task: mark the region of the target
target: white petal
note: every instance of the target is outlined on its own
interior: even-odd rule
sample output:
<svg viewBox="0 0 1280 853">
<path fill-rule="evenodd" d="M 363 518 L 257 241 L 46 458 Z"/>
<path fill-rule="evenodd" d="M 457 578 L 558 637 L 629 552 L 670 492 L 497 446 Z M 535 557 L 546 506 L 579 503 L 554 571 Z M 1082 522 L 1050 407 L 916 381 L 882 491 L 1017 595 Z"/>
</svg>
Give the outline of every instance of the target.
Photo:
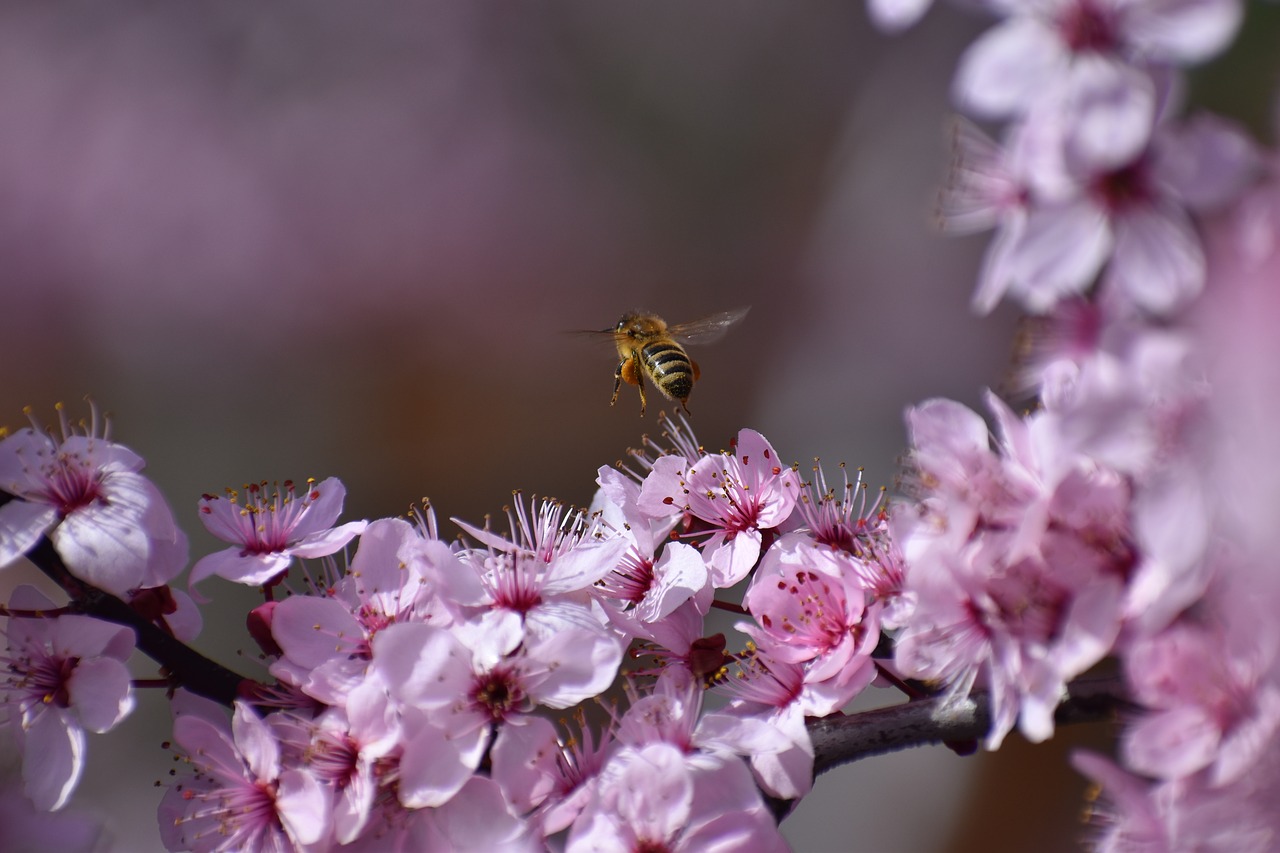
<svg viewBox="0 0 1280 853">
<path fill-rule="evenodd" d="M 932 0 L 868 0 L 868 11 L 874 25 L 881 30 L 890 33 L 897 33 L 911 26 L 919 20 L 932 4 Z"/>
<path fill-rule="evenodd" d="M 1026 109 L 1067 68 L 1068 60 L 1064 46 L 1055 33 L 1038 20 L 1030 17 L 1017 17 L 1009 19 L 984 33 L 962 56 L 956 73 L 953 95 L 961 109 L 981 118 L 1001 118 Z"/>
<path fill-rule="evenodd" d="M 1155 314 L 1167 314 L 1184 305 L 1202 291 L 1205 281 L 1205 257 L 1194 229 L 1186 213 L 1172 203 L 1166 203 L 1158 209 L 1154 207 L 1137 209 L 1127 213 L 1115 223 L 1115 251 L 1106 275 L 1106 284 L 1128 297 L 1136 305 Z"/>
<path fill-rule="evenodd" d="M 0 568 L 5 567 L 31 550 L 40 538 L 57 520 L 57 514 L 53 507 L 46 504 L 32 503 L 17 498 L 0 507 Z"/>
<path fill-rule="evenodd" d="M 48 811 L 59 809 L 69 800 L 82 774 L 84 762 L 85 734 L 83 729 L 73 725 L 57 710 L 46 707 L 24 726 L 24 746 L 23 775 L 27 794 L 37 809 Z"/>
</svg>

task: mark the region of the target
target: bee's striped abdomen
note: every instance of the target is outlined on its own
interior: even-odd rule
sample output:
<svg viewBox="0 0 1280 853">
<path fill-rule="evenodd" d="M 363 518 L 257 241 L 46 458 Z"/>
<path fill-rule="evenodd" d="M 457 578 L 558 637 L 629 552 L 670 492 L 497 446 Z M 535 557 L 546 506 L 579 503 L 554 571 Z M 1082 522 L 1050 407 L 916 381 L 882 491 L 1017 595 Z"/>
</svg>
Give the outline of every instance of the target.
<svg viewBox="0 0 1280 853">
<path fill-rule="evenodd" d="M 687 355 L 679 345 L 669 340 L 660 340 L 646 344 L 640 352 L 646 372 L 663 393 L 670 398 L 682 401 L 686 400 L 691 392 L 694 380 L 693 367 Z"/>
</svg>

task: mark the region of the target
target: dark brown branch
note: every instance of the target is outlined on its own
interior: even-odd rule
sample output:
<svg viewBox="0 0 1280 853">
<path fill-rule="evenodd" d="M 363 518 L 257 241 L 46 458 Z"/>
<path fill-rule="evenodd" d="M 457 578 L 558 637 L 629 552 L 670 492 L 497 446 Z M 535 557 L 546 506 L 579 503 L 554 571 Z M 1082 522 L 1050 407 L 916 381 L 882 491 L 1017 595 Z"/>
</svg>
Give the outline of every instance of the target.
<svg viewBox="0 0 1280 853">
<path fill-rule="evenodd" d="M 142 616 L 121 599 L 83 582 L 70 573 L 49 540 L 44 537 L 26 557 L 60 586 L 71 599 L 70 610 L 129 628 L 134 631 L 138 649 L 159 663 L 172 678 L 174 685 L 228 706 L 236 699 L 243 677 L 204 656 Z M 6 502 L 11 497 L 0 493 L 0 503 Z"/>
<path fill-rule="evenodd" d="M 941 698 L 924 699 L 886 708 L 809 720 L 808 725 L 815 752 L 815 776 L 842 764 L 880 754 L 933 743 L 975 741 L 984 738 L 991 726 L 990 696 L 982 692 L 948 713 Z M 1056 709 L 1055 720 L 1058 725 L 1103 721 L 1130 705 L 1120 677 L 1107 677 L 1078 681 L 1068 686 L 1068 698 Z"/>
</svg>

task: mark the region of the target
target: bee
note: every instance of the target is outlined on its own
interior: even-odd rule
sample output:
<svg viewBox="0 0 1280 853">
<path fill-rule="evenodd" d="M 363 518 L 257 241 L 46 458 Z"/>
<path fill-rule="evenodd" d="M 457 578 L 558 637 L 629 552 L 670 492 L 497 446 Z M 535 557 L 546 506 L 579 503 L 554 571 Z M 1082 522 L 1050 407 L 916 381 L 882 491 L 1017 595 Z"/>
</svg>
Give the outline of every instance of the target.
<svg viewBox="0 0 1280 853">
<path fill-rule="evenodd" d="M 698 365 L 690 359 L 682 345 L 711 343 L 722 337 L 730 328 L 745 317 L 750 308 L 744 307 L 715 314 L 687 323 L 668 325 L 660 316 L 634 311 L 623 315 L 613 328 L 602 330 L 593 334 L 611 336 L 619 356 L 611 405 L 615 406 L 623 380 L 639 390 L 642 417 L 647 405 L 644 380 L 646 375 L 664 396 L 679 403 L 688 413 L 687 400 L 700 373 Z"/>
</svg>

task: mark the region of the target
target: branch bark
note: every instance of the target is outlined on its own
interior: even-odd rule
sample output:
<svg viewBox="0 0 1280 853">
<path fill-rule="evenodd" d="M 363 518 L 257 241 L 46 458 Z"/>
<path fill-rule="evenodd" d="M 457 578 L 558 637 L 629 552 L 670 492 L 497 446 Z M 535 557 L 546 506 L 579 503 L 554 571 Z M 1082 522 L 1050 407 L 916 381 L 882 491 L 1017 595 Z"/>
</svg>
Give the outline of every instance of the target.
<svg viewBox="0 0 1280 853">
<path fill-rule="evenodd" d="M 986 736 L 991 724 L 990 695 L 982 692 L 953 708 L 945 707 L 941 698 L 922 699 L 886 708 L 809 720 L 808 726 L 815 752 L 815 776 L 842 764 L 868 757 L 926 744 L 975 742 Z M 1054 713 L 1057 725 L 1103 721 L 1132 706 L 1120 676 L 1107 676 L 1080 680 L 1068 685 L 1068 696 Z"/>
</svg>

